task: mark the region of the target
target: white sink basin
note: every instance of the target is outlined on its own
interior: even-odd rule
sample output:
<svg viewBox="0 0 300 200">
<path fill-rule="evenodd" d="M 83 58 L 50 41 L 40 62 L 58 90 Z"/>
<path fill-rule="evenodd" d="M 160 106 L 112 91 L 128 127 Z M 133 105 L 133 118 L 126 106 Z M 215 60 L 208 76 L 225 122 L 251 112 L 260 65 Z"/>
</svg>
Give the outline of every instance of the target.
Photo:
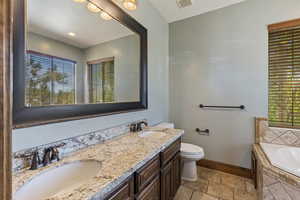
<svg viewBox="0 0 300 200">
<path fill-rule="evenodd" d="M 78 161 L 66 164 L 56 168 L 51 169 L 45 172 L 40 174 L 27 183 L 18 190 L 14 195 L 14 200 L 41 200 L 54 195 L 60 192 L 76 188 L 78 186 L 88 181 L 97 175 L 97 174 L 101 168 L 101 163 L 97 161 L 91 160 L 86 160 L 84 161 Z"/>
<path fill-rule="evenodd" d="M 138 134 L 140 135 L 138 136 L 143 137 L 147 137 L 151 136 L 158 137 L 162 137 L 166 135 L 166 133 L 158 131 L 144 131 Z"/>
</svg>

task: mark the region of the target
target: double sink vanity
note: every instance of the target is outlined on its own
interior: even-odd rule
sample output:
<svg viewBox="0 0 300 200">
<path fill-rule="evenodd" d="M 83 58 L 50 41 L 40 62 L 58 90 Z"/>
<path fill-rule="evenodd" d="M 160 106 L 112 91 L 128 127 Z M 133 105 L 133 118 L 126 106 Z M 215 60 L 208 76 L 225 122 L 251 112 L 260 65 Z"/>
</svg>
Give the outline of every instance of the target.
<svg viewBox="0 0 300 200">
<path fill-rule="evenodd" d="M 140 23 L 126 12 L 117 4 L 110 0 L 21 0 L 13 0 L 13 28 L 13 72 L 13 129 L 77 120 L 79 125 L 83 119 L 97 117 L 90 126 L 74 133 L 74 127 L 60 130 L 52 137 L 48 135 L 52 130 L 38 132 L 41 141 L 28 137 L 31 145 L 23 145 L 28 141 L 24 140 L 13 156 L 13 200 L 125 200 L 129 199 L 144 200 L 172 200 L 180 184 L 180 149 L 182 130 L 163 128 L 144 131 L 133 131 L 117 132 L 116 137 L 109 130 L 102 135 L 97 133 L 99 129 L 107 127 L 106 121 L 101 121 L 101 116 L 148 110 L 148 30 Z M 66 147 L 61 146 L 55 140 L 63 135 Z M 33 157 L 30 168 L 27 161 L 23 162 L 23 157 Z M 41 167 L 38 156 L 43 153 L 43 167 Z M 91 131 L 86 135 L 84 131 Z M 50 126 L 42 130 L 47 130 Z"/>
<path fill-rule="evenodd" d="M 16 173 L 13 177 L 14 200 L 42 199 L 51 200 L 80 200 L 125 200 L 129 199 L 144 200 L 168 200 L 173 199 L 181 183 L 181 165 L 180 150 L 182 130 L 163 128 L 149 128 L 149 130 L 136 133 L 132 132 L 127 133 L 113 139 L 77 151 L 57 162 L 51 163 L 50 165 L 33 170 L 25 169 Z"/>
</svg>

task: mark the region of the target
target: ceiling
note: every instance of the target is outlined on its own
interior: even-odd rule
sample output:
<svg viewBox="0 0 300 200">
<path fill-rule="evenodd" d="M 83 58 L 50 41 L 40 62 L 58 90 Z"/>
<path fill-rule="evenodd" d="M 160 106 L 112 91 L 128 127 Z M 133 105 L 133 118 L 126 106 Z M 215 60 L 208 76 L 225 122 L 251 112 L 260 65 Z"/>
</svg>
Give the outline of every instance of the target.
<svg viewBox="0 0 300 200">
<path fill-rule="evenodd" d="M 86 3 L 76 3 L 71 0 L 28 0 L 28 6 L 27 10 L 28 16 L 28 27 L 29 31 L 35 33 L 72 45 L 81 48 L 86 48 L 98 44 L 123 37 L 133 34 L 133 32 L 115 20 L 106 21 L 101 18 L 99 13 L 93 13 L 87 10 Z M 67 35 L 71 32 L 76 34 L 74 37 Z"/>
<path fill-rule="evenodd" d="M 86 9 L 86 3 L 76 3 L 71 0 L 28 0 L 28 27 L 29 31 L 81 48 L 86 48 L 98 44 L 134 34 L 128 29 L 114 20 L 105 21 L 101 18 L 99 13 L 92 13 Z M 160 11 L 161 15 L 165 18 L 167 22 L 173 22 L 197 15 L 220 8 L 244 1 L 245 0 L 192 0 L 195 2 L 190 7 L 182 8 L 178 8 L 175 0 L 148 0 L 156 9 Z M 71 32 L 76 33 L 76 37 L 72 37 L 67 34 Z M 112 0 L 115 2 L 120 5 L 120 0 Z"/>
<path fill-rule="evenodd" d="M 239 3 L 246 0 L 193 0 L 193 4 L 191 6 L 183 8 L 178 8 L 176 1 L 177 0 L 149 0 L 155 8 L 159 10 L 161 14 L 169 23 L 187 18 L 201 14 L 207 12 L 221 8 L 234 4 Z"/>
</svg>

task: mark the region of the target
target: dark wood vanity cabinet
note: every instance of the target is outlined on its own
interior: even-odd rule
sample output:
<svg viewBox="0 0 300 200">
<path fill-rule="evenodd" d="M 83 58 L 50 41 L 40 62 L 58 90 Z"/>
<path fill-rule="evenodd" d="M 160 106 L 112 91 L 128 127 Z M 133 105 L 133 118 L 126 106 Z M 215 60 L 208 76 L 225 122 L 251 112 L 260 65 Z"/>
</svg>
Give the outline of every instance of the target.
<svg viewBox="0 0 300 200">
<path fill-rule="evenodd" d="M 137 196 L 136 200 L 160 200 L 160 192 L 161 188 L 160 186 L 161 182 L 160 181 L 160 177 L 158 176 L 156 176 L 154 180 Z"/>
<path fill-rule="evenodd" d="M 172 163 L 170 163 L 164 167 L 161 172 L 161 200 L 168 200 L 173 198 L 173 192 L 174 194 L 172 187 L 173 189 L 172 176 Z"/>
<path fill-rule="evenodd" d="M 172 189 L 173 187 L 173 195 L 175 196 L 181 184 L 181 168 L 182 170 L 181 158 L 180 153 L 177 153 L 172 162 L 172 172 L 173 182 L 172 182 L 173 184 Z"/>
<path fill-rule="evenodd" d="M 170 162 L 163 167 L 161 171 L 161 200 L 172 200 L 175 196 L 181 184 L 181 159 L 179 151 L 170 161 Z"/>
<path fill-rule="evenodd" d="M 179 139 L 172 144 L 158 155 L 148 162 L 138 170 L 135 173 L 135 174 L 120 187 L 111 194 L 109 196 L 106 200 L 165 200 L 170 200 L 174 199 L 175 195 L 181 184 L 181 164 L 180 149 L 181 139 Z"/>
<path fill-rule="evenodd" d="M 126 181 L 106 198 L 106 200 L 134 200 L 134 180 L 135 179 L 131 178 L 130 179 Z"/>
<path fill-rule="evenodd" d="M 159 176 L 160 172 L 160 159 L 159 154 L 140 169 L 136 172 L 135 177 L 135 191 L 136 193 L 140 193 L 150 182 L 154 180 L 154 178 Z"/>
</svg>

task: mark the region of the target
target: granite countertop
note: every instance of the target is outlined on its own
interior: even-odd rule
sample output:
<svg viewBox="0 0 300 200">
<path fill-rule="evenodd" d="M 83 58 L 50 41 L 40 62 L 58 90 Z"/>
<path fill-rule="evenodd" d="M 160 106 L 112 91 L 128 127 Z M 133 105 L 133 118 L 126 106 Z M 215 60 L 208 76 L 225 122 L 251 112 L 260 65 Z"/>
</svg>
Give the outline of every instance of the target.
<svg viewBox="0 0 300 200">
<path fill-rule="evenodd" d="M 253 150 L 257 158 L 261 162 L 262 166 L 270 172 L 272 172 L 273 175 L 291 184 L 296 186 L 300 186 L 300 177 L 297 176 L 287 172 L 272 165 L 261 147 L 259 144 L 254 144 L 253 146 Z"/>
<path fill-rule="evenodd" d="M 71 162 L 83 160 L 95 160 L 101 162 L 102 166 L 99 172 L 92 179 L 85 183 L 70 191 L 64 191 L 46 199 L 47 200 L 88 200 L 101 199 L 111 191 L 111 190 L 124 181 L 130 176 L 139 168 L 172 143 L 183 135 L 184 131 L 177 129 L 163 129 L 162 131 L 167 134 L 156 134 L 156 133 L 146 137 L 141 137 L 136 133 L 128 133 L 114 139 L 78 151 L 56 163 L 53 163 L 46 167 L 35 170 L 31 170 L 25 169 L 13 175 L 13 192 L 16 192 L 22 185 L 41 173 L 45 171 Z"/>
</svg>

